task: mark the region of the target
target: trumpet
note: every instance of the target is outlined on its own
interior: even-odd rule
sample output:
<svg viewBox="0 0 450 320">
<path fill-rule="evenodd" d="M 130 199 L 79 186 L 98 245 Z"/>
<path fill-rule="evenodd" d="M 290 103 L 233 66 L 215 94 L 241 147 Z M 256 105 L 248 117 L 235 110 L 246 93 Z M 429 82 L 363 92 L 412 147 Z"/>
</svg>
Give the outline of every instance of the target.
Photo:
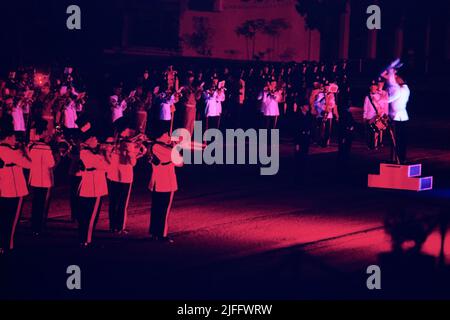
<svg viewBox="0 0 450 320">
<path fill-rule="evenodd" d="M 141 133 L 129 139 L 124 139 L 120 141 L 118 146 L 115 146 L 114 151 L 120 154 L 126 155 L 130 155 L 134 156 L 138 159 L 146 155 L 148 151 L 148 145 L 154 141 L 149 139 L 145 134 Z"/>
<path fill-rule="evenodd" d="M 72 150 L 73 146 L 73 144 L 68 142 L 67 140 L 60 138 L 62 139 L 55 140 L 53 147 L 54 152 L 60 157 L 63 158 L 67 156 Z"/>
</svg>

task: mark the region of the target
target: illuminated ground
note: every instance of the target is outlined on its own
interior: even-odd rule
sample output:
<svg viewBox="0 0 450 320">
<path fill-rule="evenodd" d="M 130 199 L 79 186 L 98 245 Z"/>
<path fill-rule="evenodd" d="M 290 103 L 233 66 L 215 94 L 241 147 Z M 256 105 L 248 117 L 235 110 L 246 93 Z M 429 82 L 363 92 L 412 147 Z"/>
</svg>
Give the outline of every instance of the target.
<svg viewBox="0 0 450 320">
<path fill-rule="evenodd" d="M 30 200 L 25 204 L 23 221 L 19 225 L 15 253 L 1 261 L 0 296 L 4 298 L 140 298 L 164 299 L 209 298 L 372 298 L 450 297 L 449 290 L 442 284 L 449 279 L 450 239 L 446 239 L 447 266 L 439 267 L 437 263 L 441 243 L 437 228 L 424 245 L 421 256 L 390 254 L 391 244 L 382 224 L 393 203 L 402 204 L 412 214 L 428 211 L 435 213 L 448 204 L 450 196 L 450 151 L 436 138 L 429 147 L 418 141 L 410 154 L 412 160 L 423 162 L 425 174 L 435 175 L 436 190 L 422 195 L 372 190 L 365 187 L 367 173 L 376 171 L 378 161 L 387 158 L 388 150 L 369 152 L 361 142 L 356 142 L 353 156 L 346 170 L 336 169 L 335 148 L 324 150 L 314 146 L 307 171 L 296 174 L 290 141 L 282 141 L 280 173 L 273 177 L 260 177 L 258 167 L 218 166 L 188 166 L 179 171 L 180 190 L 176 195 L 170 222 L 170 232 L 176 242 L 170 245 L 150 242 L 147 238 L 150 198 L 145 186 L 148 182 L 149 168 L 145 163 L 141 165 L 130 203 L 128 226 L 130 234 L 120 238 L 107 233 L 107 203 L 104 202 L 95 241 L 95 247 L 83 253 L 77 248 L 75 225 L 70 222 L 67 204 L 67 187 L 60 180 L 52 204 L 47 234 L 38 239 L 31 238 L 28 223 Z M 366 288 L 366 267 L 372 264 L 380 264 L 382 272 L 382 290 L 374 293 Z M 82 290 L 74 293 L 66 289 L 66 267 L 72 264 L 80 265 L 82 272 Z"/>
</svg>

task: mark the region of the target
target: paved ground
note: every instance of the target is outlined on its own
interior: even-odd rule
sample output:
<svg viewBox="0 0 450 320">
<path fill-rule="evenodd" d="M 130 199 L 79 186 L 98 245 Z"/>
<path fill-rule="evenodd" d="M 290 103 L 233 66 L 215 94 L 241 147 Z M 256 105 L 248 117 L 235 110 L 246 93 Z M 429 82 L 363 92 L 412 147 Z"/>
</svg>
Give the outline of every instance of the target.
<svg viewBox="0 0 450 320">
<path fill-rule="evenodd" d="M 165 299 L 266 298 L 285 299 L 450 297 L 450 291 L 444 282 L 449 280 L 449 236 L 445 241 L 444 263 L 440 263 L 441 238 L 437 226 L 425 242 L 420 254 L 400 254 L 391 252 L 391 241 L 383 226 L 387 217 L 392 217 L 392 208 L 405 207 L 405 215 L 413 218 L 413 229 L 424 227 L 447 210 L 450 199 L 450 150 L 439 132 L 428 147 L 418 139 L 410 153 L 411 160 L 423 162 L 424 173 L 435 176 L 435 191 L 420 194 L 368 189 L 366 185 L 367 173 L 376 172 L 379 161 L 387 158 L 389 150 L 368 151 L 362 142 L 356 142 L 353 155 L 346 169 L 336 167 L 336 148 L 323 149 L 314 147 L 307 167 L 300 172 L 294 160 L 291 141 L 282 140 L 280 172 L 275 176 L 259 176 L 259 166 L 186 166 L 179 170 L 180 191 L 176 194 L 170 222 L 170 231 L 176 243 L 170 244 L 153 243 L 147 239 L 150 199 L 146 186 L 150 172 L 147 163 L 140 164 L 130 203 L 128 226 L 131 234 L 121 237 L 107 233 L 107 201 L 103 206 L 96 234 L 95 247 L 87 251 L 79 251 L 76 241 L 76 225 L 70 222 L 67 201 L 67 187 L 63 178 L 58 180 L 52 204 L 47 233 L 38 239 L 30 237 L 29 220 L 30 200 L 25 203 L 23 218 L 18 228 L 15 252 L 0 262 L 0 297 L 9 299 L 20 298 L 78 298 Z M 82 290 L 75 292 L 66 289 L 66 267 L 73 264 L 80 265 L 82 272 Z M 382 272 L 382 291 L 369 291 L 366 286 L 366 268 L 372 264 L 380 265 Z M 425 213 L 432 217 L 427 220 L 418 219 Z"/>
</svg>

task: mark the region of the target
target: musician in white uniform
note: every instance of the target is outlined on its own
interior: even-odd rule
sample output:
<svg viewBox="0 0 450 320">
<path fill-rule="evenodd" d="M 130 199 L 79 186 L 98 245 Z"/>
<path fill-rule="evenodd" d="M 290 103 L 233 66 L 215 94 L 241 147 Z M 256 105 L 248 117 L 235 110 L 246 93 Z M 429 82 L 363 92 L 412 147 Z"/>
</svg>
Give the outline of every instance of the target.
<svg viewBox="0 0 450 320">
<path fill-rule="evenodd" d="M 277 90 L 277 81 L 273 79 L 270 82 L 263 90 L 259 95 L 257 99 L 261 101 L 261 111 L 264 117 L 265 127 L 267 129 L 275 129 L 277 125 L 277 121 L 279 114 L 279 104 L 281 97 L 281 90 Z"/>
<path fill-rule="evenodd" d="M 385 105 L 387 104 L 387 95 L 384 97 L 384 93 L 379 91 L 378 84 L 373 81 L 371 85 L 369 90 L 369 94 L 365 98 L 364 103 L 364 107 L 363 118 L 366 125 L 367 142 L 369 149 L 377 149 L 382 142 L 381 138 L 383 133 L 375 128 L 374 127 L 374 123 L 378 117 L 382 117 L 386 115 Z"/>
<path fill-rule="evenodd" d="M 30 107 L 29 103 L 22 99 L 17 102 L 17 103 L 13 105 L 11 111 L 11 115 L 13 119 L 13 124 L 15 133 L 17 137 L 21 142 L 25 139 L 26 129 L 27 131 L 27 126 L 25 122 L 25 114 L 29 114 L 30 108 Z"/>
<path fill-rule="evenodd" d="M 393 160 L 401 164 L 406 162 L 407 142 L 407 125 L 409 118 L 407 110 L 407 104 L 409 100 L 410 90 L 408 86 L 401 77 L 398 76 L 395 68 L 391 68 L 383 73 L 383 76 L 386 80 L 389 96 L 388 100 L 389 104 L 389 117 L 394 131 L 396 143 L 396 148 L 393 148 Z"/>
<path fill-rule="evenodd" d="M 205 109 L 206 125 L 206 129 L 213 128 L 220 128 L 220 119 L 222 112 L 222 102 L 225 101 L 224 84 L 219 85 L 218 76 L 213 76 L 212 82 L 208 89 L 203 92 L 203 96 L 206 105 Z"/>
<path fill-rule="evenodd" d="M 76 138 L 78 133 L 78 128 L 77 123 L 78 113 L 82 111 L 83 107 L 82 104 L 76 101 L 75 97 L 70 97 L 67 101 L 63 109 L 63 130 L 65 138 L 68 139 Z"/>
<path fill-rule="evenodd" d="M 117 120 L 122 118 L 127 107 L 127 103 L 125 99 L 120 101 L 119 100 L 119 96 L 117 95 L 114 95 L 110 96 L 111 119 L 112 123 L 114 124 Z"/>
<path fill-rule="evenodd" d="M 338 107 L 336 103 L 336 95 L 338 92 L 338 87 L 335 83 L 331 83 L 325 87 L 325 108 L 323 112 L 322 123 L 323 128 L 322 139 L 322 147 L 326 147 L 330 144 L 333 125 L 333 121 L 339 121 Z"/>
<path fill-rule="evenodd" d="M 159 119 L 158 131 L 170 132 L 173 119 L 172 118 L 173 114 L 175 111 L 175 105 L 178 101 L 176 94 L 166 86 L 162 87 L 166 90 L 162 90 L 158 95 L 159 113 L 158 121 Z"/>
</svg>

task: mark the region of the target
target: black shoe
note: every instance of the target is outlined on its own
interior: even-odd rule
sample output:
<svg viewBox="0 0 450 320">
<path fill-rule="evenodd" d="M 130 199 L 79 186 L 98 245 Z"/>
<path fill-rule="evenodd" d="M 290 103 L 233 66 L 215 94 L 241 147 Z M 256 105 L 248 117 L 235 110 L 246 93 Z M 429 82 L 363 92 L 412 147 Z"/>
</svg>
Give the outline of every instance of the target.
<svg viewBox="0 0 450 320">
<path fill-rule="evenodd" d="M 122 236 L 130 234 L 129 233 L 129 231 L 125 229 L 121 230 L 120 231 L 119 229 L 118 234 Z"/>
<path fill-rule="evenodd" d="M 152 241 L 159 241 L 159 237 L 154 235 L 150 234 L 149 239 Z"/>
<path fill-rule="evenodd" d="M 160 242 L 167 243 L 171 244 L 174 243 L 174 240 L 171 238 L 167 236 L 165 237 L 160 237 L 159 240 Z"/>
<path fill-rule="evenodd" d="M 91 243 L 85 242 L 84 242 L 80 244 L 80 248 L 82 249 L 86 249 L 91 248 Z"/>
<path fill-rule="evenodd" d="M 40 232 L 33 231 L 35 232 L 32 233 L 33 237 L 39 237 L 40 236 Z"/>
<path fill-rule="evenodd" d="M 5 250 L 2 248 L 0 248 L 0 256 L 6 255 L 5 254 Z"/>
</svg>

